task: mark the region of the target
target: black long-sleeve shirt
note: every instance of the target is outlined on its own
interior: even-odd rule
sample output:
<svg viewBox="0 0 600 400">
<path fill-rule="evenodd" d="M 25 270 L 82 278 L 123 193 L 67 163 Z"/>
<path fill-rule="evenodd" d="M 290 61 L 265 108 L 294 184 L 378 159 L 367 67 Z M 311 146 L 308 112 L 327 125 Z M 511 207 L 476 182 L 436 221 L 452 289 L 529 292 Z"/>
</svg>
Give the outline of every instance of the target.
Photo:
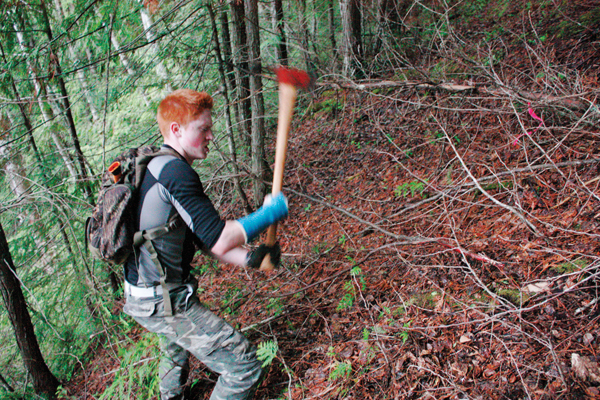
<svg viewBox="0 0 600 400">
<path fill-rule="evenodd" d="M 196 249 L 194 242 L 198 240 L 204 249 L 211 249 L 217 241 L 224 228 L 225 224 L 204 192 L 199 176 L 185 160 L 172 155 L 161 155 L 151 160 L 149 164 L 141 186 L 137 216 L 139 230 L 149 229 L 163 225 L 177 212 L 186 224 L 153 241 L 154 246 L 166 275 L 166 283 L 182 283 L 189 277 L 190 265 Z M 130 257 L 125 265 L 125 278 L 132 285 L 146 287 L 159 285 L 160 275 L 146 248 L 142 245 Z"/>
</svg>

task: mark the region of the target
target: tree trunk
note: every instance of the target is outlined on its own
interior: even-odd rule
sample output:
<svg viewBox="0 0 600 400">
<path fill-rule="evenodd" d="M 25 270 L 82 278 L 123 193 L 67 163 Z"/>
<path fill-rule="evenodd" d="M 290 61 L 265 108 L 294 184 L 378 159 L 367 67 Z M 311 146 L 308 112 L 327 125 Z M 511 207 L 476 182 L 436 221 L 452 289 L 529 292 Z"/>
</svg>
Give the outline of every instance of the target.
<svg viewBox="0 0 600 400">
<path fill-rule="evenodd" d="M 312 41 L 310 37 L 306 15 L 306 0 L 298 0 L 299 9 L 298 16 L 298 20 L 300 35 L 300 42 L 302 47 L 301 51 L 303 56 L 306 69 L 310 75 L 315 75 L 316 69 L 314 63 L 311 58 L 310 44 Z"/>
<path fill-rule="evenodd" d="M 54 40 L 46 7 L 43 1 L 40 6 L 44 23 L 44 29 L 50 44 L 51 56 L 51 60 L 55 69 L 63 104 L 63 111 L 65 115 L 77 157 L 80 169 L 80 177 L 83 189 L 87 199 L 92 204 L 94 204 L 94 199 L 88 183 L 88 178 L 85 160 L 79 141 L 76 128 L 71 110 L 71 106 L 68 94 L 62 74 L 61 66 L 58 57 L 54 51 L 53 46 Z M 93 176 L 93 171 L 89 171 L 91 172 Z"/>
<path fill-rule="evenodd" d="M 54 399 L 59 382 L 49 369 L 40 350 L 39 346 L 27 307 L 25 298 L 21 288 L 20 282 L 16 274 L 6 237 L 1 224 L 0 225 L 0 289 L 10 321 L 13 327 L 17 344 L 20 351 L 26 369 L 31 376 L 35 392 L 39 395 Z"/>
<path fill-rule="evenodd" d="M 248 71 L 248 45 L 244 7 L 244 3 L 239 0 L 230 0 L 231 15 L 234 31 L 232 38 L 233 59 L 235 76 L 237 84 L 237 92 L 234 101 L 238 106 L 239 110 L 238 114 L 240 119 L 237 121 L 239 126 L 244 143 L 249 150 L 251 147 L 251 112 L 250 89 L 250 83 Z"/>
<path fill-rule="evenodd" d="M 402 33 L 402 23 L 400 13 L 406 10 L 407 2 L 403 0 L 376 0 L 376 31 L 372 54 L 375 55 L 378 53 L 388 51 L 390 45 L 389 41 L 389 37 L 399 37 Z"/>
<path fill-rule="evenodd" d="M 236 94 L 238 89 L 236 81 L 232 54 L 231 35 L 229 27 L 229 22 L 227 13 L 227 9 L 222 9 L 219 15 L 221 28 L 222 46 L 222 54 L 226 77 L 227 77 L 227 89 L 229 94 L 233 94 L 234 98 L 238 96 Z M 233 108 L 236 123 L 237 121 L 238 130 L 242 130 L 240 122 L 241 121 L 240 112 L 237 102 L 235 102 Z"/>
<path fill-rule="evenodd" d="M 20 112 L 24 119 L 23 122 L 27 130 L 27 136 L 35 156 L 42 169 L 44 164 L 42 159 L 41 154 L 38 149 L 35 139 L 33 136 L 33 128 L 25 112 L 24 101 L 21 101 L 20 95 L 16 85 L 13 77 L 9 70 L 4 72 L 8 72 L 8 77 L 10 81 L 11 88 L 16 99 L 14 99 L 18 106 Z M 0 44 L 0 49 L 2 60 L 6 66 L 8 64 L 7 59 L 1 41 Z"/>
<path fill-rule="evenodd" d="M 169 79 L 169 74 L 167 69 L 162 61 L 160 51 L 160 47 L 156 39 L 153 23 L 151 17 L 146 9 L 144 5 L 140 9 L 141 19 L 145 32 L 146 38 L 150 45 L 158 61 L 156 63 L 156 71 L 159 77 L 164 81 L 165 85 L 165 90 L 169 92 L 173 91 L 173 87 Z"/>
<path fill-rule="evenodd" d="M 334 0 L 329 0 L 329 31 L 331 47 L 334 52 L 337 50 L 336 38 L 335 37 L 336 30 L 335 23 L 335 15 Z"/>
<path fill-rule="evenodd" d="M 251 103 L 252 120 L 251 129 L 251 135 L 252 141 L 251 146 L 253 182 L 253 193 L 255 206 L 261 205 L 266 194 L 266 167 L 264 143 L 265 143 L 264 108 L 262 78 L 261 79 L 262 68 L 260 50 L 259 20 L 258 15 L 258 5 L 257 0 L 245 0 L 247 28 L 250 81 Z"/>
<path fill-rule="evenodd" d="M 7 392 L 14 393 L 14 389 L 12 387 L 0 373 L 0 382 Z"/>
<path fill-rule="evenodd" d="M 285 33 L 284 15 L 282 3 L 282 0 L 273 0 L 273 30 L 277 33 L 278 37 L 277 54 L 278 61 L 281 65 L 286 66 L 288 65 L 288 60 L 287 41 Z"/>
<path fill-rule="evenodd" d="M 70 155 L 67 151 L 57 131 L 58 123 L 53 122 L 55 116 L 52 109 L 44 99 L 47 92 L 41 81 L 37 78 L 34 67 L 31 62 L 31 58 L 27 57 L 26 60 L 30 77 L 34 84 L 35 93 L 44 124 L 52 124 L 48 130 L 53 141 L 74 183 L 77 181 L 77 173 L 72 159 Z M 26 28 L 21 14 L 19 12 L 17 16 L 20 21 L 21 27 L 16 24 L 14 26 L 20 47 L 23 52 L 27 51 L 28 47 L 23 32 Z"/>
<path fill-rule="evenodd" d="M 5 141 L 1 139 L 0 144 L 0 159 L 4 160 L 2 169 L 4 170 L 5 178 L 8 182 L 10 190 L 14 195 L 15 199 L 20 199 L 28 192 L 28 186 L 24 178 L 27 175 L 23 168 L 23 163 L 15 163 L 9 153 L 9 148 Z M 19 211 L 19 218 L 24 220 L 27 217 Z"/>
<path fill-rule="evenodd" d="M 127 71 L 128 75 L 133 76 L 135 75 L 135 71 L 132 66 L 130 61 L 126 53 L 120 51 L 121 49 L 120 43 L 117 38 L 114 29 L 111 33 L 111 42 L 113 46 L 114 51 L 118 53 L 121 62 Z"/>
<path fill-rule="evenodd" d="M 24 177 L 27 176 L 23 167 L 23 162 L 14 162 L 13 155 L 5 137 L 8 130 L 14 125 L 11 121 L 4 118 L 4 113 L 0 113 L 0 160 L 2 160 L 2 168 L 5 178 L 8 183 L 10 190 L 13 194 L 16 201 L 20 201 L 27 194 L 29 187 Z M 33 221 L 29 221 L 29 217 L 25 211 L 21 206 L 17 211 L 17 218 L 21 224 L 25 222 L 26 226 L 35 226 Z"/>
<path fill-rule="evenodd" d="M 80 68 L 76 72 L 79 83 L 82 91 L 83 91 L 91 116 L 92 122 L 99 121 L 98 112 L 93 100 L 93 96 L 91 94 L 90 89 L 87 83 L 85 75 L 84 70 Z M 67 47 L 73 62 L 76 62 L 78 59 L 77 55 L 73 46 L 70 43 Z"/>
<path fill-rule="evenodd" d="M 213 34 L 214 47 L 217 59 L 218 70 L 224 87 L 223 94 L 226 105 L 225 119 L 227 135 L 233 173 L 233 182 L 242 201 L 242 203 L 247 213 L 251 213 L 252 209 L 239 180 L 240 173 L 237 161 L 237 157 L 232 125 L 231 120 L 231 115 L 228 86 L 227 78 L 226 78 L 223 58 L 222 58 L 217 26 L 216 24 L 214 11 L 209 3 L 207 6 L 209 13 Z"/>
<path fill-rule="evenodd" d="M 25 207 L 28 203 L 28 198 L 31 193 L 31 187 L 30 182 L 26 177 L 28 176 L 21 153 L 12 149 L 10 142 L 3 141 L 10 126 L 15 126 L 16 124 L 12 119 L 10 113 L 6 113 L 9 124 L 2 114 L 0 114 L 0 158 L 3 162 L 3 169 L 10 188 L 14 195 L 15 202 L 20 205 L 18 215 L 20 226 L 25 229 L 31 229 L 33 232 L 32 237 L 37 248 L 44 248 L 49 241 L 49 238 L 38 209 L 35 207 Z M 43 269 L 47 274 L 55 273 L 53 261 L 56 255 L 55 249 L 50 248 L 43 252 L 33 266 Z"/>
<path fill-rule="evenodd" d="M 121 51 L 120 43 L 119 42 L 114 31 L 111 31 L 110 36 L 111 34 L 111 42 L 113 46 L 115 52 L 119 54 L 119 58 L 121 62 L 125 68 L 127 72 L 130 77 L 135 78 L 136 74 L 132 64 L 129 59 L 126 53 L 122 52 Z M 142 86 L 138 86 L 137 90 L 142 97 L 146 106 L 150 106 L 150 102 Z"/>
<path fill-rule="evenodd" d="M 86 58 L 88 62 L 90 71 L 92 76 L 97 76 L 98 74 L 93 59 L 92 53 L 89 47 L 85 47 Z M 63 7 L 62 0 L 54 0 L 55 6 L 60 18 L 60 22 L 65 20 L 65 12 Z M 69 3 L 70 8 L 69 12 L 74 13 L 74 7 L 72 3 Z"/>
<path fill-rule="evenodd" d="M 92 76 L 98 76 L 98 72 L 95 65 L 93 55 L 89 47 L 85 47 L 86 57 L 88 61 L 90 71 Z"/>
<path fill-rule="evenodd" d="M 86 100 L 88 104 L 90 113 L 92 118 L 92 122 L 96 122 L 98 119 L 98 114 L 97 109 L 93 101 L 93 97 L 91 96 L 89 87 L 88 87 L 84 71 L 83 69 L 78 69 L 76 73 Z M 65 20 L 65 14 L 63 9 L 61 0 L 55 0 L 54 2 L 56 10 L 59 16 L 59 21 L 61 22 Z M 74 48 L 72 42 L 67 45 L 69 53 L 72 59 L 72 62 L 76 62 L 78 59 Z"/>
<path fill-rule="evenodd" d="M 121 52 L 121 44 L 118 39 L 115 31 L 111 29 L 110 32 L 110 37 L 114 52 L 118 54 L 119 58 L 125 69 L 127 73 L 132 79 L 136 79 L 136 72 L 134 66 L 130 60 L 126 52 Z M 143 86 L 138 86 L 137 89 L 138 92 L 141 96 L 146 106 L 150 106 L 150 101 L 144 90 Z M 101 19 L 103 16 L 101 13 L 99 8 L 96 8 L 96 13 Z M 90 65 L 94 65 L 91 61 L 91 56 L 89 53 L 89 49 L 85 48 L 88 52 L 88 57 L 90 60 Z M 94 75 L 98 75 L 95 72 Z"/>
<path fill-rule="evenodd" d="M 342 42 L 341 47 L 343 58 L 343 75 L 350 78 L 359 77 L 365 77 L 361 66 L 362 56 L 362 41 L 360 0 L 339 0 L 342 24 Z"/>
<path fill-rule="evenodd" d="M 33 135 L 33 127 L 28 117 L 26 112 L 24 103 L 21 99 L 17 88 L 13 78 L 9 70 L 7 74 L 10 81 L 11 87 L 21 115 L 22 116 L 24 125 L 27 130 L 26 134 L 30 143 L 32 150 L 40 168 L 45 179 L 47 179 L 45 172 L 45 165 L 40 152 L 37 146 L 35 139 Z M 4 51 L 4 49 L 0 41 L 0 52 L 3 60 L 6 65 L 7 61 Z"/>
</svg>

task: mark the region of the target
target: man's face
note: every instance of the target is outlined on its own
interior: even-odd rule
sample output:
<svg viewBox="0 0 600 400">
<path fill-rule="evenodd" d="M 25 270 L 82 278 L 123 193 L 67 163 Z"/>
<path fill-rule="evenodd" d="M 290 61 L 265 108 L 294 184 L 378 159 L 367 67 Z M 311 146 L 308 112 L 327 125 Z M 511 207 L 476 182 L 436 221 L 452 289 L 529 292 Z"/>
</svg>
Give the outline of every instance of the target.
<svg viewBox="0 0 600 400">
<path fill-rule="evenodd" d="M 184 156 L 190 165 L 196 159 L 205 159 L 209 153 L 208 144 L 213 139 L 212 130 L 213 122 L 212 124 L 211 110 L 205 109 L 196 119 L 191 121 L 186 126 L 179 126 L 179 142 L 184 152 Z"/>
</svg>

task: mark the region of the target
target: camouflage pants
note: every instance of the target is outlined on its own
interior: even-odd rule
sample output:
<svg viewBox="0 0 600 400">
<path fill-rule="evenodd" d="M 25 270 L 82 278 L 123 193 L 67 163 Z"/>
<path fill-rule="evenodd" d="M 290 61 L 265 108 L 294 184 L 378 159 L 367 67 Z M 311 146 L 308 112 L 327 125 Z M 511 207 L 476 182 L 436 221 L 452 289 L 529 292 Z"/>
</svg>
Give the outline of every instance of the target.
<svg viewBox="0 0 600 400">
<path fill-rule="evenodd" d="M 161 347 L 163 352 L 159 367 L 161 399 L 182 399 L 183 387 L 187 379 L 188 359 L 190 352 L 210 369 L 220 375 L 210 398 L 211 400 L 232 399 L 251 399 L 263 374 L 261 363 L 256 357 L 256 348 L 241 334 L 223 320 L 202 306 L 195 295 L 195 288 L 188 285 L 169 291 L 174 311 L 173 316 L 164 316 L 162 297 L 139 298 L 128 296 L 124 311 L 131 316 L 146 329 L 161 335 Z"/>
</svg>

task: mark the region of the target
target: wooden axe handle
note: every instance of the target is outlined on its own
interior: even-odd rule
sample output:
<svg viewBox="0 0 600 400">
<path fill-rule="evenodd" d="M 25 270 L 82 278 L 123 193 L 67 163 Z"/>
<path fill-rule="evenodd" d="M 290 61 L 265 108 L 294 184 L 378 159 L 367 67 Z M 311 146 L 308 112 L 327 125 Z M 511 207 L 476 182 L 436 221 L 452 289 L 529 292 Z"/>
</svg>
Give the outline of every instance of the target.
<svg viewBox="0 0 600 400">
<path fill-rule="evenodd" d="M 283 176 L 288 143 L 288 139 L 297 93 L 297 89 L 294 85 L 286 83 L 279 83 L 279 105 L 278 120 L 274 172 L 272 190 L 272 195 L 275 195 L 281 191 L 283 182 Z M 265 244 L 272 247 L 276 242 L 277 222 L 268 228 L 267 237 Z M 275 268 L 268 255 L 263 260 L 260 267 L 260 271 L 271 271 Z"/>
</svg>

